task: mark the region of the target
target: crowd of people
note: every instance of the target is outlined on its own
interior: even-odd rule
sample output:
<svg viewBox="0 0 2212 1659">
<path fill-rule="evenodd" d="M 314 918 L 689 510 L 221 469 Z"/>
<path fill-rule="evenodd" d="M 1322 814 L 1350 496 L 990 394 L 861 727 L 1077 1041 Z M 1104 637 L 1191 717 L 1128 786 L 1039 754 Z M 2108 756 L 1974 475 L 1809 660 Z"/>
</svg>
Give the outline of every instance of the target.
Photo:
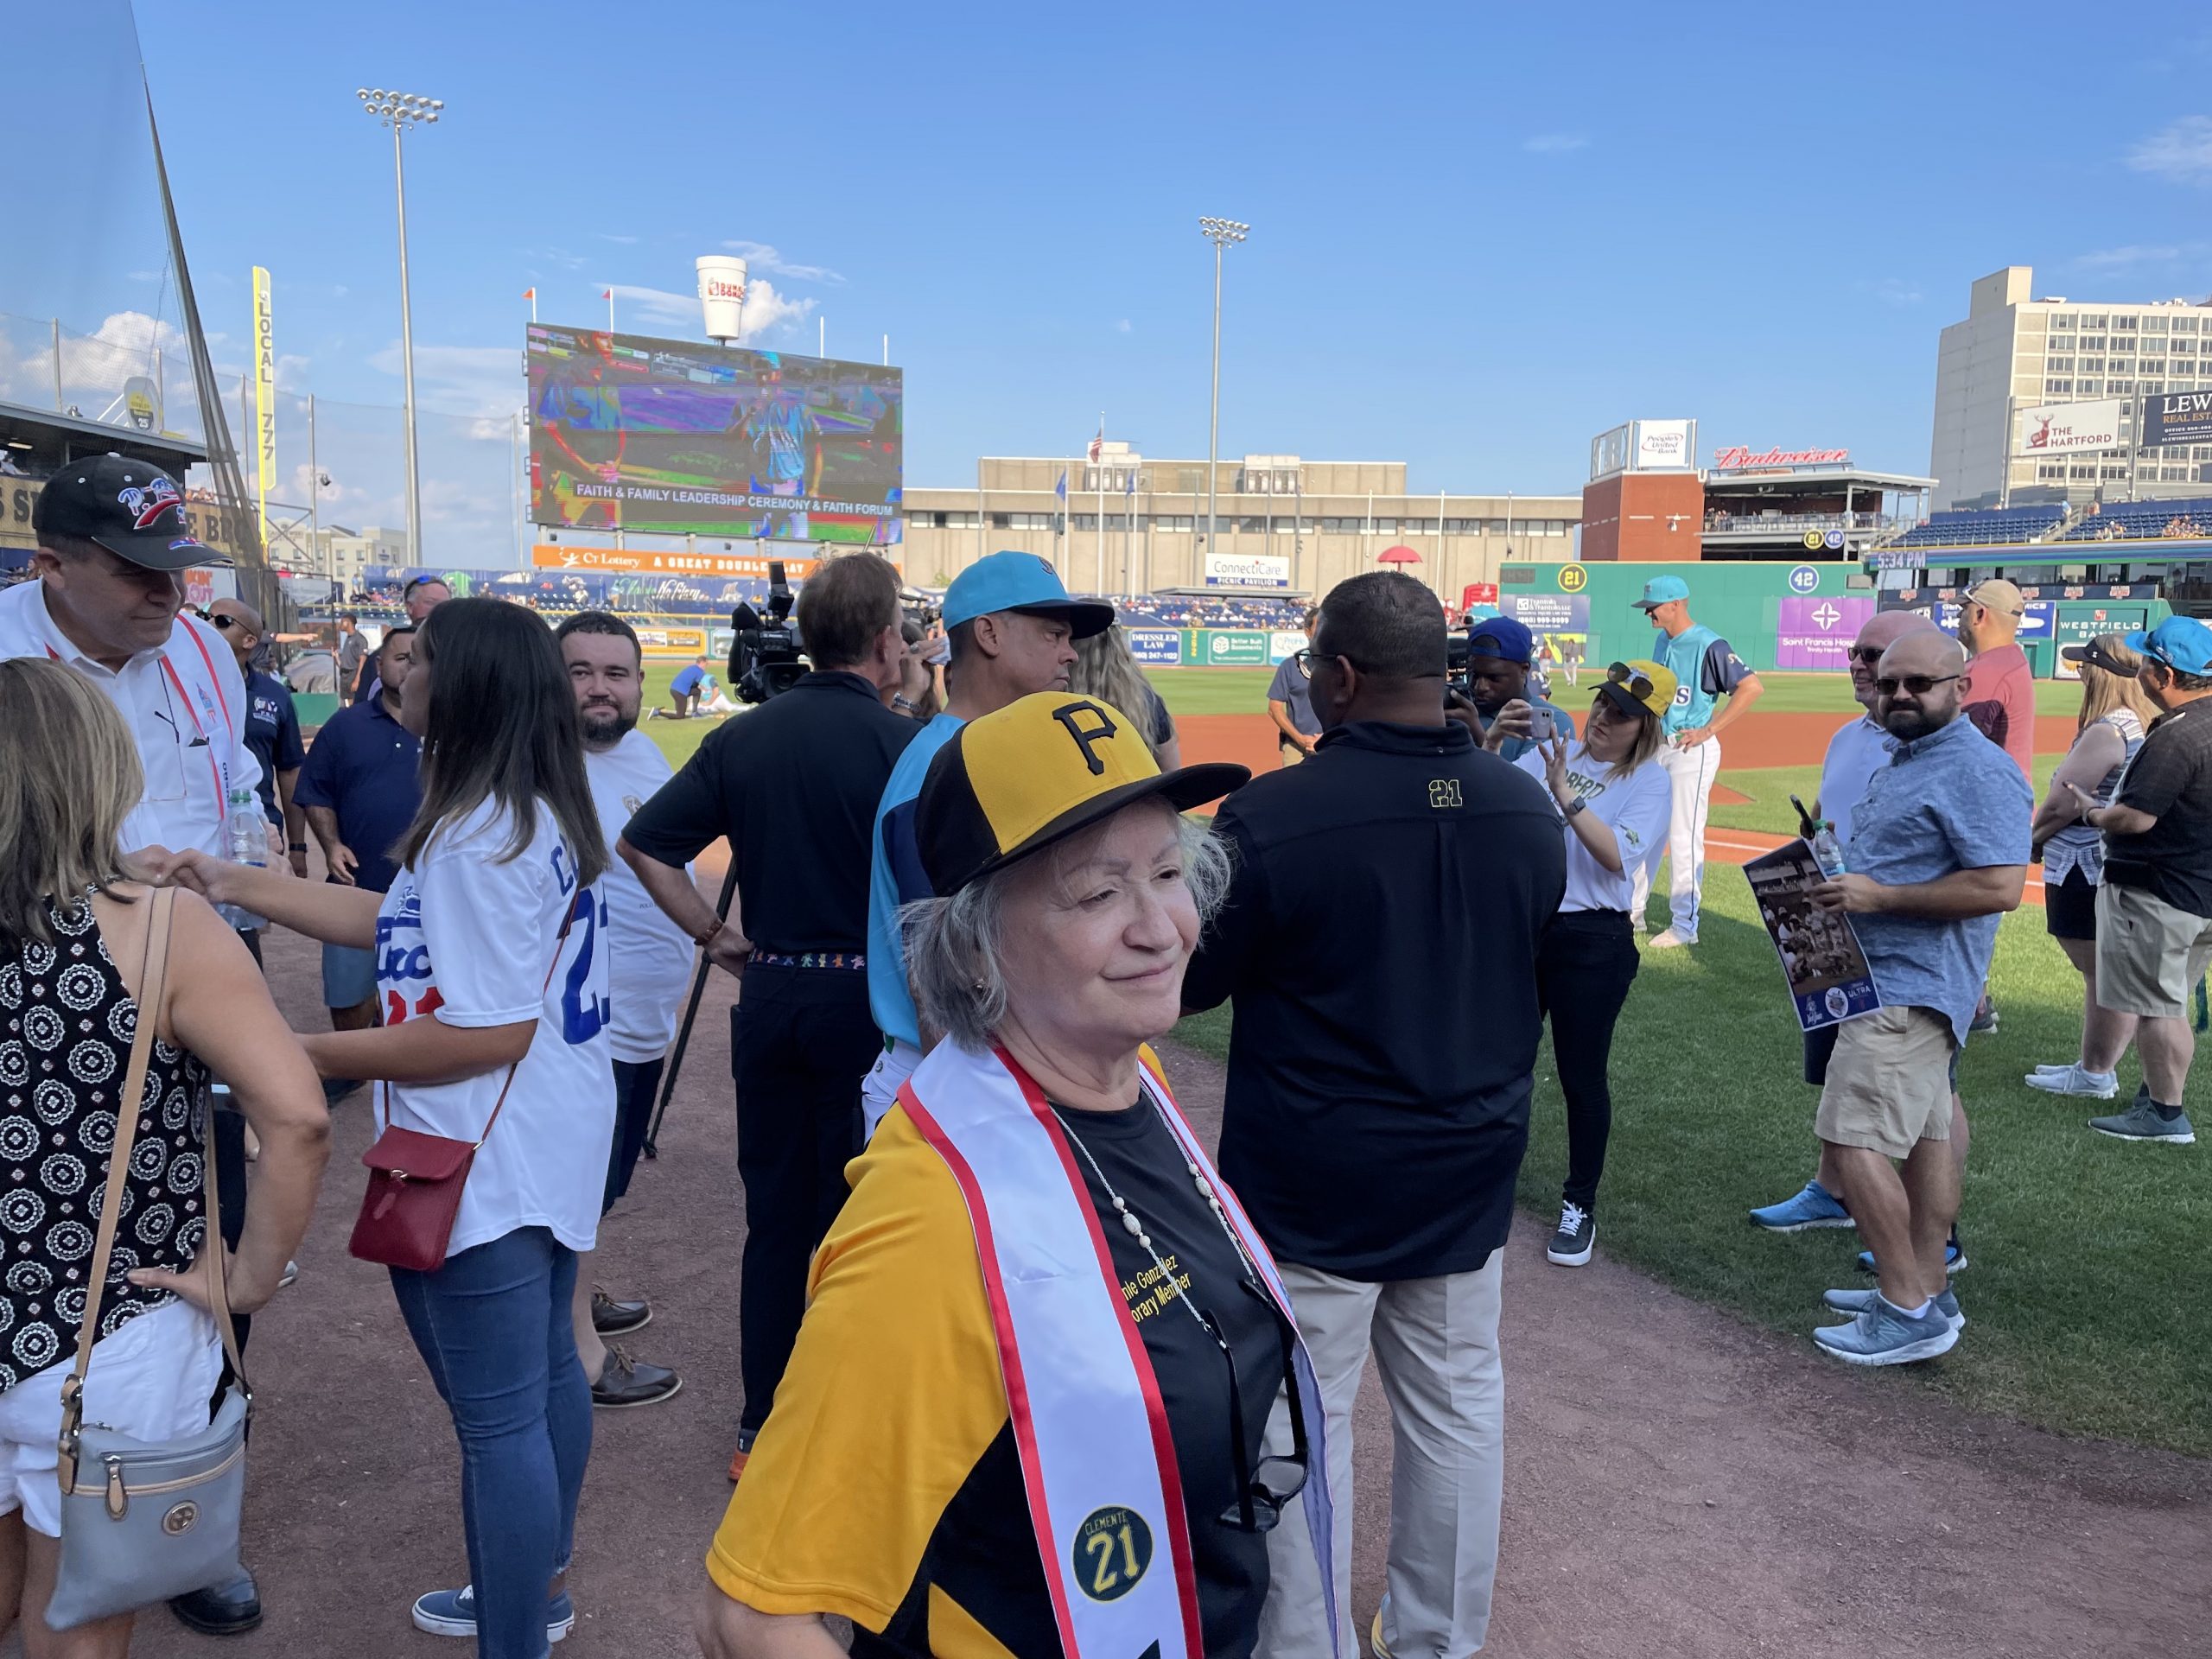
<svg viewBox="0 0 2212 1659">
<path fill-rule="evenodd" d="M 1503 1495 L 1502 1259 L 1548 1020 L 1570 1148 L 1552 1262 L 1588 1262 L 1611 1125 L 1610 1049 L 1634 981 L 1650 866 L 1675 857 L 1671 925 L 1644 949 L 1696 944 L 1714 737 L 1759 688 L 1669 576 L 1646 588 L 1653 654 L 1608 665 L 1579 721 L 1535 685 L 1536 643 L 1513 618 L 1477 619 L 1458 678 L 1443 605 L 1410 575 L 1363 574 L 1328 592 L 1269 694 L 1284 766 L 1190 765 L 1109 603 L 1069 594 L 1046 559 L 1000 552 L 962 572 L 930 628 L 906 616 L 896 568 L 866 552 L 824 561 L 798 598 L 810 670 L 671 768 L 645 734 L 640 640 L 609 612 L 563 618 L 418 582 L 375 650 L 340 651 L 348 702 L 304 752 L 250 607 L 183 607 L 178 572 L 219 560 L 176 523 L 128 505 L 145 464 L 108 456 L 59 475 L 40 498 L 34 575 L 0 601 L 0 1146 L 15 1250 L 0 1283 L 0 1599 L 38 1655 L 124 1653 L 136 1609 L 164 1598 L 196 1630 L 233 1633 L 262 1617 L 231 1503 L 162 1529 L 226 1554 L 150 1542 L 115 1585 L 94 1583 L 71 1529 L 148 1478 L 134 1465 L 82 1474 L 68 1412 L 169 1456 L 237 1423 L 251 1317 L 283 1284 L 324 1172 L 331 1107 L 368 1086 L 377 1134 L 352 1253 L 378 1265 L 456 1435 L 468 1583 L 419 1593 L 412 1622 L 497 1659 L 538 1659 L 567 1632 L 594 1413 L 665 1402 L 683 1379 L 626 1351 L 652 1300 L 594 1286 L 588 1261 L 639 1159 L 695 957 L 742 980 L 730 1032 L 744 1218 L 731 1503 L 707 1548 L 697 1628 L 709 1659 L 833 1659 L 841 1649 L 1351 1658 L 1352 1405 L 1371 1356 L 1393 1414 L 1388 1592 L 1365 1637 L 1377 1659 L 1463 1659 L 1486 1639 Z M 1762 1226 L 1857 1226 L 1874 1285 L 1831 1291 L 1819 1351 L 1862 1365 L 1929 1358 L 1958 1340 L 1959 1048 L 1980 1020 L 1998 916 L 2021 902 L 2032 840 L 2065 861 L 2051 928 L 2092 926 L 2081 1053 L 2037 1086 L 2105 1096 L 2133 1039 L 2145 1085 L 2104 1134 L 2186 1143 L 2187 993 L 2212 950 L 2212 634 L 2189 619 L 2085 646 L 2079 751 L 2034 809 L 2005 648 L 2024 607 L 1998 582 L 1971 594 L 1961 643 L 1902 613 L 1870 620 L 1851 657 L 1864 715 L 1837 734 L 1821 785 L 1847 862 L 1812 898 L 1856 933 L 1884 1006 L 1807 1038 L 1819 1168 Z M 1185 1120 L 1150 1046 L 1188 1011 L 1236 1005 L 1217 1164 Z M 256 961 L 266 924 L 320 940 L 327 1030 L 288 1031 Z M 702 892 L 694 863 L 719 841 L 733 865 L 722 904 Z"/>
</svg>

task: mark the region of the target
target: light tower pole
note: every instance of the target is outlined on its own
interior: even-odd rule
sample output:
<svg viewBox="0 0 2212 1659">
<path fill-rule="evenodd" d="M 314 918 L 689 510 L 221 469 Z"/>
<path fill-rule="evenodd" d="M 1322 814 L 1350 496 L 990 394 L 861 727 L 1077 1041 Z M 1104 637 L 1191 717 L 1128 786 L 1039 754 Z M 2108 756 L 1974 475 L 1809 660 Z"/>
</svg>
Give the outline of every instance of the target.
<svg viewBox="0 0 2212 1659">
<path fill-rule="evenodd" d="M 393 132 L 397 215 L 397 238 L 402 313 L 406 505 L 410 563 L 423 563 L 416 406 L 404 194 L 403 135 L 410 125 L 438 123 L 444 105 L 442 100 L 382 89 L 356 89 L 365 110 Z"/>
<path fill-rule="evenodd" d="M 1216 254 L 1208 484 L 1206 554 L 1216 551 L 1220 336 L 1223 257 L 1226 245 L 1244 241 L 1251 226 L 1243 222 L 1212 217 L 1200 217 L 1201 232 L 1214 244 Z"/>
</svg>

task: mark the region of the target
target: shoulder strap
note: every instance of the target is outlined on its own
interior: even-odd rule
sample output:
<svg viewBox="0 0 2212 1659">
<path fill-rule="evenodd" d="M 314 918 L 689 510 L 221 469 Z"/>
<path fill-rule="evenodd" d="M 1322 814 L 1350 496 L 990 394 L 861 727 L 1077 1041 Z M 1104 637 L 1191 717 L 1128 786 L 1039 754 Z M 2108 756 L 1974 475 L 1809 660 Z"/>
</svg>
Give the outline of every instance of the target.
<svg viewBox="0 0 2212 1659">
<path fill-rule="evenodd" d="M 118 1229 L 165 982 L 174 910 L 175 888 L 156 888 L 150 896 L 147 935 L 137 996 L 137 1020 L 115 1115 L 117 1122 L 73 1372 L 61 1389 L 64 1410 L 61 1445 L 64 1489 L 73 1485 L 77 1432 L 81 1421 L 81 1392 L 98 1328 L 115 1235 Z M 206 1230 L 199 1258 L 208 1276 L 210 1300 L 227 1357 L 243 1389 L 245 1384 L 228 1303 L 223 1262 L 226 1252 L 220 1235 L 219 1158 L 214 1142 L 211 1112 L 203 1136 Z"/>
<path fill-rule="evenodd" d="M 580 885 L 577 899 L 572 900 L 563 916 L 556 938 L 555 949 L 541 987 L 541 1000 L 557 967 L 578 904 L 588 902 L 589 887 Z M 510 1065 L 492 1112 L 482 1132 L 474 1144 L 473 1150 L 480 1150 L 486 1141 L 501 1111 L 520 1064 L 518 1059 Z M 384 1082 L 384 1121 L 387 1126 L 391 1123 L 390 1081 Z"/>
</svg>

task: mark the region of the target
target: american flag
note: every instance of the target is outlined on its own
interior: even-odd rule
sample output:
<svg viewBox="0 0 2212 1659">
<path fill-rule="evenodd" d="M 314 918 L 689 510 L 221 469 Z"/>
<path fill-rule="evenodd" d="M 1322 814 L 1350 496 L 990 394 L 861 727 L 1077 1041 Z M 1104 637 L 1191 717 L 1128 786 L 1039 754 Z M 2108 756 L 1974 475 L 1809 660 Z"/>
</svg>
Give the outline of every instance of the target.
<svg viewBox="0 0 2212 1659">
<path fill-rule="evenodd" d="M 1092 440 L 1088 447 L 1087 454 L 1089 461 L 1095 464 L 1101 459 L 1104 440 L 1104 426 L 1103 415 L 1101 423 L 1096 437 Z"/>
</svg>

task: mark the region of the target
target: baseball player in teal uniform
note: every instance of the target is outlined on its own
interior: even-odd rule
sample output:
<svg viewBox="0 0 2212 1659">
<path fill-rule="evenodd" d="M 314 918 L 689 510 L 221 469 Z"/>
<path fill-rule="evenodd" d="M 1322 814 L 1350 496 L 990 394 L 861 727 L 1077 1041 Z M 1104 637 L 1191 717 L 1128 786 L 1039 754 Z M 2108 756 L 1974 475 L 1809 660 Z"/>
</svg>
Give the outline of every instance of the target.
<svg viewBox="0 0 2212 1659">
<path fill-rule="evenodd" d="M 1718 632 L 1691 620 L 1687 584 L 1676 575 L 1651 578 L 1637 603 L 1659 629 L 1650 656 L 1675 674 L 1677 688 L 1673 705 L 1664 718 L 1667 743 L 1658 757 L 1672 781 L 1673 808 L 1668 849 L 1671 864 L 1671 925 L 1649 941 L 1650 948 L 1663 949 L 1696 944 L 1700 922 L 1706 836 L 1711 790 L 1723 764 L 1719 733 L 1746 713 L 1764 688 Z M 1649 892 L 1653 859 L 1638 867 L 1630 913 L 1641 926 Z"/>
</svg>

